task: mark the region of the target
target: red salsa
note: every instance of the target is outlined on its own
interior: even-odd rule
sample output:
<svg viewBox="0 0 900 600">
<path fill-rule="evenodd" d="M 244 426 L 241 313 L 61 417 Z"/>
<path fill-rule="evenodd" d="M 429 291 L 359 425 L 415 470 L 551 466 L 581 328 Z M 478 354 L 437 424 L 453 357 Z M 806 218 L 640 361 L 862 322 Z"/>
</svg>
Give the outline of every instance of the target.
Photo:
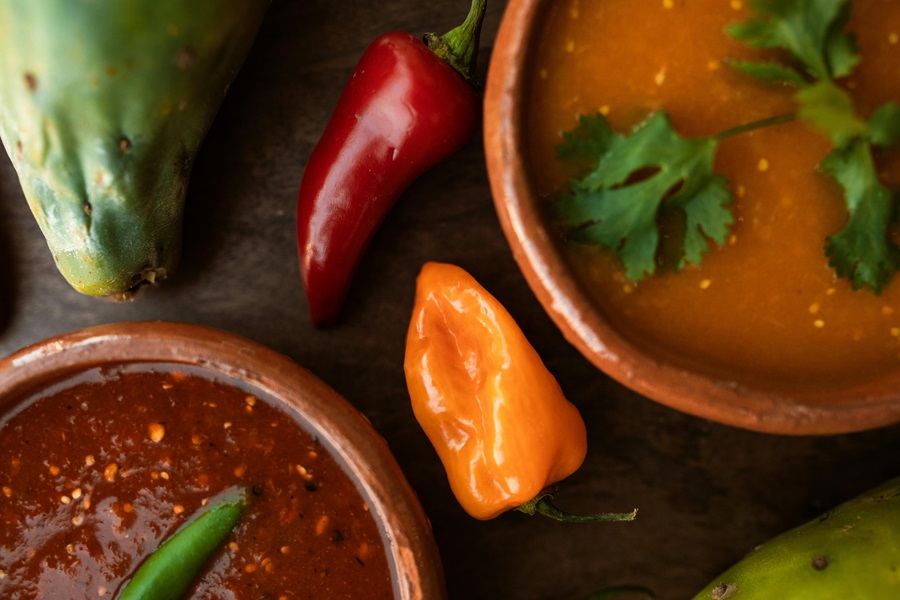
<svg viewBox="0 0 900 600">
<path fill-rule="evenodd" d="M 393 596 L 390 572 L 380 531 L 357 487 L 331 454 L 293 418 L 258 394 L 225 381 L 215 381 L 178 365 L 166 370 L 143 365 L 88 371 L 11 403 L 0 421 L 0 597 L 5 598 L 115 598 L 146 557 L 212 499 L 225 490 L 239 485 L 251 489 L 252 500 L 242 519 L 199 576 L 189 597 L 218 599 L 389 598 Z"/>
</svg>

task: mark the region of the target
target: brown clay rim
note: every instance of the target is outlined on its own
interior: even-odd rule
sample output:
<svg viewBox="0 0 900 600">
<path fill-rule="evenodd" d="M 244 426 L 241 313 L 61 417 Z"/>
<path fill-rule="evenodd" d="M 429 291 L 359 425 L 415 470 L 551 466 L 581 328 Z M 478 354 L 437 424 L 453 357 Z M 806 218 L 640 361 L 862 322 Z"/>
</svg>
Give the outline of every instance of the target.
<svg viewBox="0 0 900 600">
<path fill-rule="evenodd" d="M 592 304 L 551 239 L 536 206 L 521 131 L 525 122 L 524 99 L 535 35 L 550 0 L 511 0 L 502 19 L 490 63 L 485 94 L 484 139 L 488 170 L 496 211 L 514 256 L 529 285 L 567 340 L 598 368 L 626 386 L 658 402 L 696 416 L 747 429 L 778 434 L 834 434 L 865 430 L 900 422 L 900 371 L 874 380 L 838 388 L 807 390 L 764 389 L 735 381 L 718 380 L 651 357 L 613 328 Z"/>
<path fill-rule="evenodd" d="M 366 498 L 383 534 L 389 563 L 393 572 L 395 597 L 405 600 L 446 597 L 442 568 L 428 519 L 386 443 L 365 417 L 322 381 L 284 355 L 233 334 L 199 325 L 168 322 L 128 322 L 97 326 L 61 335 L 38 343 L 0 360 L 0 407 L 42 384 L 92 367 L 130 363 L 159 363 L 192 365 L 217 376 L 237 381 L 260 391 L 264 396 L 281 402 L 324 443 L 344 466 Z"/>
</svg>

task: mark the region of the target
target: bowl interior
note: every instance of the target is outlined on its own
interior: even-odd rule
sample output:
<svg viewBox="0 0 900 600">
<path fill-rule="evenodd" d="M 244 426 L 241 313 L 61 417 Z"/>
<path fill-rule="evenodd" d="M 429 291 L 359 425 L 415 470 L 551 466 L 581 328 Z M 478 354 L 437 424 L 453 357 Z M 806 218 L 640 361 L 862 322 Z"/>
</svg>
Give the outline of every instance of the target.
<svg viewBox="0 0 900 600">
<path fill-rule="evenodd" d="M 823 385 L 793 385 L 716 374 L 649 348 L 616 327 L 587 293 L 562 250 L 558 237 L 550 230 L 531 175 L 526 134 L 529 119 L 527 99 L 539 34 L 552 3 L 548 0 L 510 0 L 503 18 L 490 63 L 485 99 L 484 137 L 490 181 L 498 217 L 516 260 L 535 295 L 568 340 L 598 368 L 621 383 L 654 400 L 687 413 L 731 425 L 766 432 L 788 434 L 829 434 L 863 430 L 895 423 L 900 419 L 900 371 L 861 381 Z"/>
<path fill-rule="evenodd" d="M 428 519 L 386 443 L 366 418 L 323 382 L 288 358 L 258 344 L 231 334 L 201 326 L 167 322 L 133 322 L 99 326 L 62 335 L 22 350 L 0 361 L 0 409 L 46 384 L 98 367 L 139 363 L 146 366 L 189 366 L 194 373 L 249 390 L 286 411 L 309 433 L 325 446 L 354 483 L 366 502 L 381 531 L 396 598 L 441 598 L 445 596 L 442 568 Z"/>
</svg>

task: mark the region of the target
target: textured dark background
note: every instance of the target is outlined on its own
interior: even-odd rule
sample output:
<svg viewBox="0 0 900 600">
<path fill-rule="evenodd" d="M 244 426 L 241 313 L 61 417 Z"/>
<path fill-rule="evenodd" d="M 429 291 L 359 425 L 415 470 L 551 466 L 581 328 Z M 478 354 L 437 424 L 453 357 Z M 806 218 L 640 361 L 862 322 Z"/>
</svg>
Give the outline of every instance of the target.
<svg viewBox="0 0 900 600">
<path fill-rule="evenodd" d="M 900 431 L 897 427 L 861 434 L 812 438 L 778 437 L 739 430 L 683 415 L 636 395 L 598 372 L 563 339 L 534 297 L 512 259 L 493 209 L 480 138 L 414 184 L 389 216 L 364 259 L 340 326 L 327 331 L 313 330 L 307 316 L 295 249 L 295 199 L 304 165 L 359 55 L 373 38 L 390 29 L 443 32 L 455 26 L 469 6 L 467 1 L 421 3 L 411 0 L 275 0 L 249 59 L 228 95 L 195 165 L 186 209 L 185 246 L 180 272 L 157 288 L 144 290 L 133 303 L 117 304 L 78 295 L 57 272 L 39 230 L 27 208 L 8 158 L 0 158 L 0 356 L 57 333 L 106 322 L 149 319 L 189 321 L 223 328 L 276 349 L 313 371 L 367 415 L 391 446 L 432 521 L 443 559 L 451 598 L 579 599 L 604 586 L 631 582 L 653 588 L 660 600 L 687 599 L 752 546 L 900 472 Z M 558 503 L 574 511 L 641 509 L 638 521 L 627 524 L 561 524 L 515 513 L 484 523 L 469 518 L 453 500 L 439 461 L 412 416 L 401 366 L 417 270 L 427 260 L 449 261 L 466 268 L 506 305 L 588 422 L 590 453 L 582 469 L 563 484 Z M 491 0 L 483 33 L 480 69 L 484 75 L 505 2 Z"/>
</svg>

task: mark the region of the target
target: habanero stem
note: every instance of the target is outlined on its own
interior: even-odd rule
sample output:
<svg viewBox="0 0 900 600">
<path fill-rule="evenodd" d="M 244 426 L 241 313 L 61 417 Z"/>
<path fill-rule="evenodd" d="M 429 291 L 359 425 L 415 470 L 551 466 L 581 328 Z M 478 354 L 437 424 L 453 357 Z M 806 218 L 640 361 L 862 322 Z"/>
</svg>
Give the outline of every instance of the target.
<svg viewBox="0 0 900 600">
<path fill-rule="evenodd" d="M 517 507 L 518 511 L 530 515 L 538 514 L 551 519 L 563 522 L 601 522 L 624 521 L 632 521 L 636 518 L 638 510 L 634 508 L 631 512 L 621 513 L 598 513 L 583 515 L 574 515 L 561 510 L 551 501 L 550 491 L 546 491 L 529 501 Z"/>
</svg>

